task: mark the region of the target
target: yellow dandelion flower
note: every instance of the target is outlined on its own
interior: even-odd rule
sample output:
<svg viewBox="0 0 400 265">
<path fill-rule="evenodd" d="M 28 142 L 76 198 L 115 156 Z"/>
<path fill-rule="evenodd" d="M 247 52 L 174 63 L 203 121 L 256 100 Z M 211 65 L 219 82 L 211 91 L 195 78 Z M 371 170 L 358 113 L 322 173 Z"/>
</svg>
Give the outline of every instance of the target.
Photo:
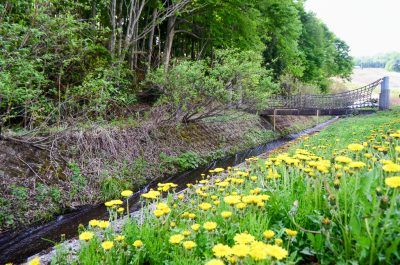
<svg viewBox="0 0 400 265">
<path fill-rule="evenodd" d="M 188 250 L 190 250 L 196 247 L 198 245 L 193 241 L 184 241 L 183 243 L 183 247 Z"/>
<path fill-rule="evenodd" d="M 30 260 L 28 264 L 31 265 L 40 265 L 40 257 L 36 257 L 34 258 L 31 260 Z"/>
<path fill-rule="evenodd" d="M 335 159 L 336 162 L 347 163 L 345 164 L 352 162 L 352 159 L 348 157 L 344 156 L 337 156 Z"/>
<path fill-rule="evenodd" d="M 131 197 L 129 196 L 133 195 L 133 191 L 129 190 L 125 190 L 121 192 L 121 195 L 124 197 Z"/>
<path fill-rule="evenodd" d="M 237 244 L 239 245 L 234 245 L 231 250 L 231 253 L 236 256 L 239 257 L 246 257 L 249 253 L 250 251 L 250 247 L 247 245 L 241 244 Z"/>
<path fill-rule="evenodd" d="M 286 228 L 285 230 L 286 234 L 292 237 L 295 237 L 296 236 L 298 232 L 297 231 Z"/>
<path fill-rule="evenodd" d="M 275 244 L 278 245 L 278 246 L 283 244 L 283 240 L 280 238 L 276 238 L 275 240 Z"/>
<path fill-rule="evenodd" d="M 397 188 L 400 187 L 400 176 L 395 176 L 393 177 L 389 177 L 385 179 L 385 184 L 389 187 L 393 188 Z"/>
<path fill-rule="evenodd" d="M 247 204 L 242 202 L 237 204 L 236 203 L 236 208 L 241 209 L 242 209 L 246 208 Z"/>
<path fill-rule="evenodd" d="M 270 239 L 274 237 L 275 236 L 275 232 L 271 230 L 266 230 L 263 234 L 266 239 Z"/>
<path fill-rule="evenodd" d="M 105 229 L 109 227 L 110 223 L 111 222 L 107 221 L 102 220 L 98 222 L 98 227 L 103 228 L 101 229 Z"/>
<path fill-rule="evenodd" d="M 253 259 L 257 261 L 261 260 L 265 260 L 267 257 L 266 249 L 267 245 L 265 243 L 257 241 L 255 241 L 251 243 L 250 248 L 249 256 Z"/>
<path fill-rule="evenodd" d="M 123 241 L 125 238 L 126 237 L 122 235 L 118 235 L 115 237 L 115 241 Z"/>
<path fill-rule="evenodd" d="M 230 195 L 225 197 L 224 198 L 224 202 L 230 205 L 231 205 L 235 204 L 240 203 L 241 199 L 240 200 L 240 196 L 234 195 Z"/>
<path fill-rule="evenodd" d="M 98 226 L 99 222 L 98 220 L 94 219 L 93 219 L 89 221 L 89 225 L 92 227 L 94 227 Z"/>
<path fill-rule="evenodd" d="M 125 209 L 123 207 L 119 207 L 117 210 L 118 213 L 123 213 Z"/>
<path fill-rule="evenodd" d="M 215 229 L 216 229 L 217 225 L 217 223 L 213 222 L 205 222 L 203 225 L 203 226 L 206 230 L 211 231 Z"/>
<path fill-rule="evenodd" d="M 212 249 L 213 252 L 215 256 L 220 258 L 222 257 L 226 257 L 230 255 L 231 255 L 232 251 L 230 247 L 226 245 L 220 244 L 216 244 Z"/>
<path fill-rule="evenodd" d="M 366 166 L 366 165 L 364 162 L 360 162 L 356 161 L 358 162 L 353 162 L 349 163 L 349 167 L 352 168 L 361 168 Z"/>
<path fill-rule="evenodd" d="M 200 228 L 200 224 L 193 224 L 192 226 L 191 224 L 191 229 L 194 231 L 198 231 Z"/>
<path fill-rule="evenodd" d="M 185 236 L 189 236 L 192 232 L 189 230 L 185 230 L 181 233 Z"/>
<path fill-rule="evenodd" d="M 400 165 L 396 164 L 392 163 L 394 164 L 387 164 L 382 167 L 382 169 L 386 172 L 400 172 Z"/>
<path fill-rule="evenodd" d="M 139 248 L 143 246 L 143 242 L 140 240 L 135 240 L 133 244 L 132 245 L 137 248 Z"/>
<path fill-rule="evenodd" d="M 357 152 L 358 151 L 362 151 L 360 150 L 364 149 L 364 146 L 360 144 L 349 144 L 348 147 L 349 150 Z"/>
<path fill-rule="evenodd" d="M 92 239 L 94 235 L 93 232 L 87 231 L 84 232 L 79 235 L 79 240 L 88 241 Z"/>
<path fill-rule="evenodd" d="M 212 206 L 210 203 L 201 203 L 199 206 L 199 208 L 205 211 L 209 210 Z"/>
<path fill-rule="evenodd" d="M 158 218 L 164 215 L 164 212 L 161 210 L 157 209 L 153 211 L 153 214 Z"/>
<path fill-rule="evenodd" d="M 266 249 L 266 253 L 270 256 L 271 256 L 277 259 L 278 260 L 282 260 L 282 259 L 287 257 L 288 255 L 288 251 L 284 249 L 279 246 L 275 245 L 267 245 Z"/>
<path fill-rule="evenodd" d="M 232 212 L 228 211 L 223 211 L 222 213 L 221 211 L 221 216 L 226 219 L 232 216 Z"/>
<path fill-rule="evenodd" d="M 111 241 L 104 241 L 101 245 L 104 250 L 107 251 L 111 249 L 114 245 L 115 244 Z"/>
<path fill-rule="evenodd" d="M 223 265 L 225 264 L 222 260 L 218 259 L 213 259 L 204 264 L 207 265 Z"/>
<path fill-rule="evenodd" d="M 240 233 L 242 234 L 237 234 L 234 236 L 234 240 L 236 243 L 237 244 L 247 244 L 253 242 L 255 240 L 254 236 L 251 235 L 247 233 Z"/>
<path fill-rule="evenodd" d="M 179 244 L 184 238 L 185 237 L 181 234 L 175 234 L 177 235 L 172 235 L 169 240 L 170 243 L 173 244 Z"/>
</svg>

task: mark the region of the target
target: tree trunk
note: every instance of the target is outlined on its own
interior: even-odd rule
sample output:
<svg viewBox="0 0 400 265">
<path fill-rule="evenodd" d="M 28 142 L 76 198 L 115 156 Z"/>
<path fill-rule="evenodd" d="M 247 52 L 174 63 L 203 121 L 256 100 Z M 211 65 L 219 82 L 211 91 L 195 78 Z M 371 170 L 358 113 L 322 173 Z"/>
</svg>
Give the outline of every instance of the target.
<svg viewBox="0 0 400 265">
<path fill-rule="evenodd" d="M 164 71 L 167 72 L 168 72 L 171 55 L 173 40 L 175 32 L 175 29 L 176 15 L 172 15 L 172 16 L 168 18 L 167 27 L 167 32 L 166 41 L 164 49 Z"/>
<path fill-rule="evenodd" d="M 110 5 L 110 14 L 111 34 L 109 49 L 112 58 L 114 58 L 115 45 L 116 41 L 116 4 L 116 0 L 111 0 Z"/>
<path fill-rule="evenodd" d="M 149 38 L 148 45 L 148 53 L 147 68 L 147 72 L 149 72 L 151 68 L 152 59 L 153 49 L 153 42 L 155 29 L 156 23 L 157 13 L 158 13 L 156 8 L 154 8 L 152 15 L 152 27 Z"/>
</svg>

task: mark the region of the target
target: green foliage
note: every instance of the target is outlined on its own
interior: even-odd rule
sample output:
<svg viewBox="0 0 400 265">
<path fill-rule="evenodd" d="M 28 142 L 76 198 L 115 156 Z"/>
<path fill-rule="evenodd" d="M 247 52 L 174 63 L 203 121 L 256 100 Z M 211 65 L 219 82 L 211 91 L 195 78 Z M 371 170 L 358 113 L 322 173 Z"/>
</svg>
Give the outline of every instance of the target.
<svg viewBox="0 0 400 265">
<path fill-rule="evenodd" d="M 357 58 L 354 60 L 356 65 L 363 68 L 384 68 L 389 71 L 391 71 L 400 72 L 400 53 L 398 52 L 394 52 L 390 53 L 384 54 L 368 57 L 363 57 Z"/>
<path fill-rule="evenodd" d="M 179 119 L 186 121 L 193 119 L 207 117 L 217 114 L 217 110 L 228 107 L 238 106 L 244 100 L 251 101 L 261 106 L 267 95 L 272 93 L 277 90 L 277 86 L 272 81 L 267 70 L 261 67 L 261 56 L 254 52 L 250 51 L 226 50 L 219 50 L 215 52 L 215 58 L 211 61 L 200 60 L 196 61 L 183 61 L 177 62 L 171 70 L 166 74 L 162 67 L 147 75 L 146 84 L 157 87 L 163 94 L 157 103 L 161 105 L 169 105 L 174 115 Z"/>
<path fill-rule="evenodd" d="M 85 188 L 87 184 L 87 179 L 81 174 L 81 170 L 80 169 L 76 163 L 70 163 L 68 166 L 72 173 L 70 177 L 70 190 L 69 195 L 70 199 L 71 199 L 75 198 L 78 194 L 82 199 L 84 195 L 80 195 L 81 193 Z"/>
<path fill-rule="evenodd" d="M 170 173 L 174 172 L 176 170 L 179 172 L 181 172 L 199 167 L 205 161 L 196 153 L 191 151 L 187 151 L 187 152 L 182 153 L 178 156 L 173 156 L 167 155 L 164 153 L 160 153 L 161 166 L 163 172 Z"/>
</svg>

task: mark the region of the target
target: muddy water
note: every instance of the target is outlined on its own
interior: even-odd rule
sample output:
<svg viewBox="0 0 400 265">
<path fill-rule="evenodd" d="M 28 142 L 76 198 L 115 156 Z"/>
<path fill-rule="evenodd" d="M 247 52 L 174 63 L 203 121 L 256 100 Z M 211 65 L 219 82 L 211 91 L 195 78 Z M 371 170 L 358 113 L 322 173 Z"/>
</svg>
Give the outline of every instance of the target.
<svg viewBox="0 0 400 265">
<path fill-rule="evenodd" d="M 52 242 L 56 242 L 60 241 L 61 235 L 65 235 L 65 238 L 71 238 L 77 235 L 77 228 L 80 223 L 85 225 L 92 219 L 98 219 L 107 218 L 107 212 L 105 207 L 102 203 L 101 205 L 83 207 L 73 212 L 59 216 L 54 220 L 46 224 L 19 231 L 0 234 L 0 265 L 9 262 L 24 262 L 26 258 L 42 251 L 54 245 Z M 299 133 L 289 135 L 283 138 L 249 149 L 246 151 L 217 160 L 205 166 L 178 174 L 162 181 L 169 182 L 173 182 L 178 184 L 178 190 L 184 189 L 188 183 L 192 183 L 201 178 L 201 173 L 207 173 L 211 168 L 234 166 L 240 164 L 247 158 L 269 152 L 303 135 L 316 132 L 338 119 L 335 118 L 320 124 L 313 128 L 305 130 Z M 149 184 L 145 187 L 134 194 L 130 199 L 129 203 L 131 212 L 136 210 L 140 207 L 138 202 L 141 193 L 146 192 L 151 188 L 156 187 L 157 181 Z"/>
</svg>

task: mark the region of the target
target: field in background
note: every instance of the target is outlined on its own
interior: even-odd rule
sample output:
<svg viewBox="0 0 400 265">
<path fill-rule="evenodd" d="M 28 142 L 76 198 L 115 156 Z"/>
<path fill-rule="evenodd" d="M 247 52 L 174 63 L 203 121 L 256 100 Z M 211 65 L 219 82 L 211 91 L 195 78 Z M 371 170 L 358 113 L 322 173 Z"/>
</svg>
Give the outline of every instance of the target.
<svg viewBox="0 0 400 265">
<path fill-rule="evenodd" d="M 354 69 L 351 78 L 351 82 L 345 82 L 341 80 L 335 79 L 334 81 L 333 88 L 332 88 L 334 92 L 340 92 L 345 90 L 358 88 L 362 86 L 366 85 L 384 76 L 389 76 L 390 80 L 391 98 L 391 104 L 396 105 L 400 105 L 400 73 L 394 72 L 389 72 L 384 69 L 374 68 L 366 68 L 362 69 Z M 380 87 L 373 92 L 377 98 L 380 91 Z"/>
</svg>

